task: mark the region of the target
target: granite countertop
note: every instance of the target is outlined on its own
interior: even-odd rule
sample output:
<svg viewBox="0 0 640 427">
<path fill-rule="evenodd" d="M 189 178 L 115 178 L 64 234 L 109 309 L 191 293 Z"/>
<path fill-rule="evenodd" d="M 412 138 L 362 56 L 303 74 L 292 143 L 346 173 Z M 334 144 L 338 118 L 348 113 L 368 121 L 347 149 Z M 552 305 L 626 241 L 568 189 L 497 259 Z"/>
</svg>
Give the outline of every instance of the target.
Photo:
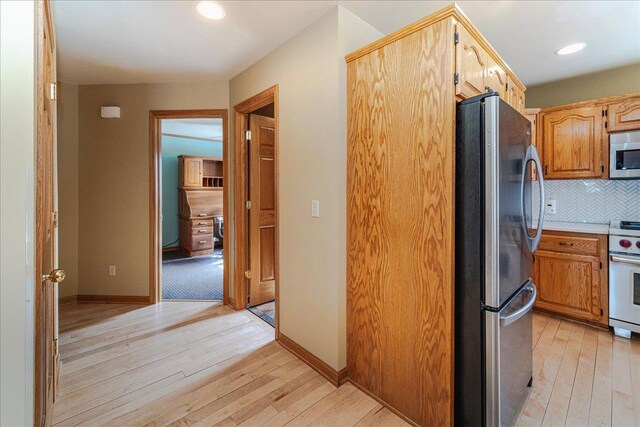
<svg viewBox="0 0 640 427">
<path fill-rule="evenodd" d="M 599 234 L 609 234 L 609 223 L 596 223 L 574 222 L 564 222 L 544 221 L 543 230 L 555 231 L 576 232 Z"/>
</svg>

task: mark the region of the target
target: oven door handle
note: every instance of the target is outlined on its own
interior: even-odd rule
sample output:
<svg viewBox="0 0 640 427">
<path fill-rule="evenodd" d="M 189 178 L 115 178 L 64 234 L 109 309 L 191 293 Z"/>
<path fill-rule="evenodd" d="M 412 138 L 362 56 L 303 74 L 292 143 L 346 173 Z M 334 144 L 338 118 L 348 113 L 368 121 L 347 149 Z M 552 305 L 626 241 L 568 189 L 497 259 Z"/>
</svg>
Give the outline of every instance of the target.
<svg viewBox="0 0 640 427">
<path fill-rule="evenodd" d="M 640 257 L 635 257 L 616 255 L 610 255 L 610 261 L 615 262 L 619 262 L 637 265 L 640 265 Z"/>
</svg>

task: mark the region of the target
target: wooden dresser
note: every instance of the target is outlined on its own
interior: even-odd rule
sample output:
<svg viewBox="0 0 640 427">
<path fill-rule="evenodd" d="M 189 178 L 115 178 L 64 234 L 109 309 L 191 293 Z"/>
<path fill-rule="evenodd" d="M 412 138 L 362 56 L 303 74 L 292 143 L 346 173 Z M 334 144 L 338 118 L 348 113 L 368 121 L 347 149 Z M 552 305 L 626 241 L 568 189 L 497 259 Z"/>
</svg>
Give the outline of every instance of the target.
<svg viewBox="0 0 640 427">
<path fill-rule="evenodd" d="M 223 163 L 221 159 L 215 158 L 181 155 L 179 159 L 179 204 L 178 208 L 179 218 L 179 235 L 181 249 L 190 256 L 212 254 L 215 244 L 214 240 L 215 218 L 223 215 L 223 182 L 222 175 Z"/>
</svg>

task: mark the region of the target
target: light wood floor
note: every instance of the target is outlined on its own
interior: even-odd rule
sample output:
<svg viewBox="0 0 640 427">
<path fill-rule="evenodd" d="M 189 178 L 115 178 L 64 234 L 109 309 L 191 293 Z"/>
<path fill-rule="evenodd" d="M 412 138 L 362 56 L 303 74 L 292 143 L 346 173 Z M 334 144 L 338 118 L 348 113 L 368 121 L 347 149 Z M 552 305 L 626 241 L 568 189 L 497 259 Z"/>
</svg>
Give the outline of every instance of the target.
<svg viewBox="0 0 640 427">
<path fill-rule="evenodd" d="M 534 360 L 533 385 L 530 396 L 521 413 L 518 425 L 527 426 L 555 425 L 580 426 L 640 426 L 640 340 L 635 336 L 630 340 L 617 337 L 611 332 L 535 313 L 533 329 Z"/>
<path fill-rule="evenodd" d="M 53 424 L 62 426 L 81 425 L 206 425 L 245 426 L 316 425 L 341 426 L 362 425 L 399 426 L 407 424 L 349 383 L 336 388 L 305 364 L 274 341 L 274 329 L 247 311 L 236 312 L 217 303 L 189 303 L 169 302 L 153 306 L 141 307 L 128 305 L 64 304 L 60 311 L 60 350 L 62 361 L 58 398 L 54 406 Z"/>
<path fill-rule="evenodd" d="M 337 389 L 273 340 L 273 328 L 248 312 L 236 312 L 217 303 L 174 303 L 143 307 L 127 305 L 67 304 L 62 306 L 60 316 L 60 347 L 62 363 L 58 398 L 54 406 L 53 423 L 57 425 L 226 425 L 320 425 L 339 426 L 362 425 L 396 426 L 407 424 L 348 383 Z M 543 315 L 534 314 L 534 380 L 531 393 L 518 422 L 522 426 L 560 425 L 577 426 L 597 425 L 640 426 L 640 340 L 616 338 L 609 332 Z"/>
</svg>

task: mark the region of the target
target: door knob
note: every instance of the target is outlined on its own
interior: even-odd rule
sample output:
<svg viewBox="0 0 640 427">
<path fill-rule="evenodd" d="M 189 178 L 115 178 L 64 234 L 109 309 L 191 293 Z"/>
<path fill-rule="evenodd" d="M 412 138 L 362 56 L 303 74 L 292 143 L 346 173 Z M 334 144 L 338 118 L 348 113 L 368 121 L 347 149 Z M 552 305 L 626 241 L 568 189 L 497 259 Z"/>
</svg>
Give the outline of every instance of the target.
<svg viewBox="0 0 640 427">
<path fill-rule="evenodd" d="M 61 269 L 53 269 L 50 274 L 46 275 L 42 275 L 42 281 L 50 281 L 54 283 L 58 283 L 62 282 L 65 278 L 66 277 L 66 273 Z"/>
</svg>

